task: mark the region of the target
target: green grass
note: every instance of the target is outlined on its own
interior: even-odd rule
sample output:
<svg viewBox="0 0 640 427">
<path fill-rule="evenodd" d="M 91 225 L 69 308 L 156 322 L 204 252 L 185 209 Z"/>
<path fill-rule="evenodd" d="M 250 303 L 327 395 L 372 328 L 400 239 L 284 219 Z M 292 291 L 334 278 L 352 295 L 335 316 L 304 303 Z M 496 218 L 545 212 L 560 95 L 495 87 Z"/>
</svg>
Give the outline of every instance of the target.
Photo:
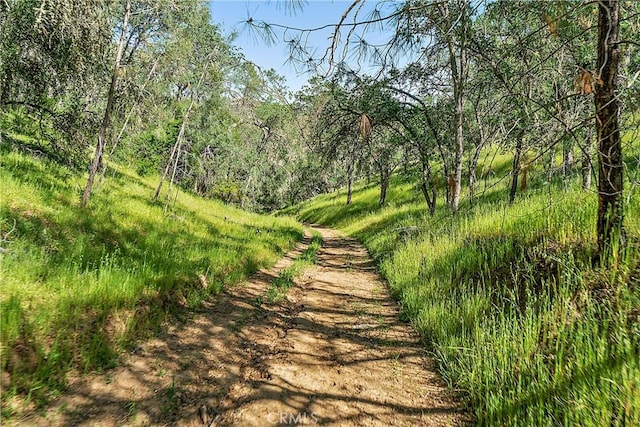
<svg viewBox="0 0 640 427">
<path fill-rule="evenodd" d="M 6 145 L 0 149 L 0 246 L 7 252 L 0 254 L 0 316 L 2 369 L 10 374 L 10 384 L 2 384 L 2 415 L 7 416 L 18 409 L 9 403 L 13 396 L 21 396 L 38 405 L 64 390 L 66 373 L 71 369 L 83 371 L 100 370 L 114 366 L 119 352 L 141 339 L 158 332 L 166 321 L 173 319 L 220 291 L 223 286 L 236 283 L 261 267 L 269 266 L 303 237 L 302 226 L 291 218 L 279 218 L 248 213 L 216 202 L 181 193 L 170 215 L 163 215 L 162 204 L 150 203 L 158 177 L 141 178 L 129 170 L 115 166 L 101 189 L 93 194 L 88 209 L 79 208 L 79 198 L 86 176 L 53 162 L 12 151 Z"/>
<path fill-rule="evenodd" d="M 323 241 L 322 236 L 314 229 L 312 238 L 309 245 L 294 262 L 282 270 L 279 274 L 273 281 L 265 294 L 267 302 L 272 303 L 280 301 L 284 299 L 288 290 L 295 285 L 294 281 L 303 271 L 307 267 L 317 262 L 317 253 L 321 246 Z"/>
<path fill-rule="evenodd" d="M 532 188 L 519 195 L 513 206 L 506 203 L 508 181 L 491 181 L 472 209 L 465 203 L 454 217 L 440 204 L 434 217 L 430 217 L 415 184 L 397 176 L 391 184 L 386 208 L 377 208 L 378 187 L 366 184 L 355 189 L 351 206 L 345 206 L 345 190 L 315 198 L 287 211 L 298 212 L 301 220 L 339 227 L 364 243 L 377 262 L 395 297 L 400 301 L 404 315 L 423 336 L 445 379 L 463 394 L 479 425 L 572 425 L 591 426 L 640 424 L 640 277 L 638 241 L 640 234 L 640 198 L 636 192 L 628 194 L 625 226 L 632 246 L 623 259 L 611 269 L 594 268 L 596 195 L 582 190 L 577 179 L 545 186 L 542 171 L 531 177 Z"/>
</svg>

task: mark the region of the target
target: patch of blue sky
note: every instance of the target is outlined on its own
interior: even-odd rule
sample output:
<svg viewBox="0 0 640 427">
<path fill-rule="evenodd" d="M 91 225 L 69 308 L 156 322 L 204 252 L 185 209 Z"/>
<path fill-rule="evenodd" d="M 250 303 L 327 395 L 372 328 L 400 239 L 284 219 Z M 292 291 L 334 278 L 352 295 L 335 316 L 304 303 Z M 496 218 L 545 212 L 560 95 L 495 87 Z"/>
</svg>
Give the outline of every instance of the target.
<svg viewBox="0 0 640 427">
<path fill-rule="evenodd" d="M 348 68 L 372 75 L 379 71 L 382 61 L 388 66 L 388 58 L 380 58 L 375 54 L 382 50 L 395 32 L 392 22 L 387 20 L 366 25 L 357 25 L 353 33 L 354 22 L 362 22 L 390 15 L 400 3 L 391 1 L 361 1 L 352 9 L 343 23 L 338 44 L 332 45 L 335 26 L 354 2 L 350 1 L 319 0 L 306 2 L 282 1 L 212 0 L 209 4 L 213 21 L 218 24 L 226 35 L 235 34 L 234 44 L 242 51 L 246 59 L 265 69 L 273 69 L 285 78 L 290 89 L 295 91 L 301 88 L 313 74 L 327 72 L 327 61 L 317 67 L 309 67 L 308 64 L 317 64 L 320 59 L 328 59 L 333 50 L 333 63 L 344 63 Z M 270 44 L 266 40 L 256 27 L 266 22 L 272 34 Z M 253 22 L 254 26 L 249 25 L 248 21 Z"/>
</svg>

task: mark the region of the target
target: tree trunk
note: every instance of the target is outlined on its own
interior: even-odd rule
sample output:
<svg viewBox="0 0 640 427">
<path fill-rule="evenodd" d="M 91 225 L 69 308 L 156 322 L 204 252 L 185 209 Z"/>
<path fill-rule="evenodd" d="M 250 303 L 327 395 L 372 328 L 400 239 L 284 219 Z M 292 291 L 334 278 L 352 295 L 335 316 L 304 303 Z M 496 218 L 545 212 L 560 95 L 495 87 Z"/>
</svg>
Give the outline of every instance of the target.
<svg viewBox="0 0 640 427">
<path fill-rule="evenodd" d="M 570 141 L 565 141 L 563 145 L 563 157 L 562 172 L 563 178 L 567 178 L 570 174 L 573 167 L 574 161 L 573 152 Z"/>
<path fill-rule="evenodd" d="M 583 189 L 588 190 L 591 188 L 591 182 L 592 160 L 592 128 L 588 127 L 586 134 L 586 140 L 585 146 L 582 153 L 582 163 L 581 167 L 582 171 L 582 185 Z"/>
<path fill-rule="evenodd" d="M 151 201 L 155 203 L 158 199 L 163 183 L 167 176 L 176 157 L 179 157 L 179 148 L 181 144 L 182 138 L 184 134 L 187 120 L 190 111 L 193 104 L 193 100 L 185 113 L 178 135 L 170 153 L 170 157 L 166 165 L 162 176 L 153 198 Z M 176 159 L 175 163 L 177 163 Z"/>
<path fill-rule="evenodd" d="M 548 166 L 547 173 L 547 180 L 549 183 L 553 179 L 555 164 L 556 149 L 556 145 L 554 145 L 550 151 L 549 154 L 547 168 Z"/>
<path fill-rule="evenodd" d="M 451 205 L 453 212 L 457 212 L 459 205 L 462 178 L 463 160 L 464 145 L 463 132 L 463 99 L 461 93 L 456 96 L 455 120 L 456 124 L 455 158 L 454 185 L 451 201 Z M 457 92 L 462 92 L 460 87 Z"/>
<path fill-rule="evenodd" d="M 180 153 L 183 139 L 183 132 L 177 137 L 177 147 L 175 156 L 175 160 L 173 165 L 173 169 L 171 177 L 163 211 L 166 214 L 169 205 L 172 186 L 174 182 L 180 157 Z M 184 130 L 185 124 L 187 122 L 183 122 L 183 126 L 182 126 L 181 130 Z M 159 188 L 162 184 L 161 181 Z"/>
<path fill-rule="evenodd" d="M 108 161 L 113 155 L 118 145 L 121 140 L 124 133 L 133 114 L 136 105 L 134 104 L 130 109 L 125 118 L 124 123 L 113 144 L 109 152 L 109 156 L 103 163 L 99 179 L 99 185 L 101 185 L 103 181 L 108 165 Z M 148 83 L 151 79 L 154 73 L 158 63 L 159 57 L 154 61 L 153 66 L 149 72 L 145 81 L 141 88 L 141 92 L 143 91 Z"/>
<path fill-rule="evenodd" d="M 423 158 L 422 161 L 421 188 L 424 197 L 428 207 L 430 215 L 433 216 L 435 213 L 436 199 L 436 189 L 434 184 L 432 181 L 431 170 L 428 159 Z"/>
<path fill-rule="evenodd" d="M 350 205 L 352 201 L 352 188 L 353 172 L 353 168 L 352 164 L 350 164 L 347 169 L 347 189 L 348 189 L 347 193 L 347 197 L 346 204 Z"/>
<path fill-rule="evenodd" d="M 186 127 L 190 113 L 195 103 L 195 98 L 194 93 L 201 85 L 207 71 L 211 57 L 211 54 L 209 54 L 201 74 L 195 87 L 191 88 L 189 105 L 183 116 L 183 119 L 179 133 L 176 139 L 176 142 L 172 148 L 171 154 L 153 198 L 152 200 L 155 204 L 159 196 L 163 183 L 166 178 L 172 163 L 175 157 L 175 165 L 177 166 L 179 155 L 179 149 Z"/>
<path fill-rule="evenodd" d="M 111 81 L 108 93 L 107 100 L 102 122 L 99 130 L 98 139 L 94 154 L 94 157 L 90 167 L 88 180 L 82 196 L 81 206 L 84 207 L 88 202 L 96 175 L 101 164 L 106 142 L 107 133 L 110 123 L 111 114 L 113 107 L 115 89 L 117 82 L 119 69 L 124 47 L 126 30 L 128 25 L 131 8 L 130 0 L 127 0 L 123 20 L 121 32 L 111 77 Z"/>
<path fill-rule="evenodd" d="M 445 203 L 447 206 L 451 206 L 452 197 L 451 186 L 449 185 L 449 181 L 451 177 L 451 175 L 449 172 L 449 168 L 446 162 L 443 162 L 443 182 L 445 189 Z"/>
<path fill-rule="evenodd" d="M 380 207 L 384 206 L 386 199 L 387 191 L 389 183 L 389 174 L 381 168 L 380 175 L 380 194 L 379 205 Z"/>
<path fill-rule="evenodd" d="M 476 172 L 477 166 L 483 145 L 482 141 L 475 149 L 473 158 L 472 158 L 469 169 L 469 195 L 470 205 L 473 206 L 473 204 L 475 193 L 475 186 L 477 179 Z"/>
<path fill-rule="evenodd" d="M 618 124 L 619 104 L 616 95 L 617 84 L 616 80 L 619 66 L 619 0 L 602 0 L 598 2 L 599 11 L 598 32 L 598 55 L 596 71 L 599 79 L 595 85 L 596 124 L 598 144 L 598 203 L 597 226 L 598 252 L 601 261 L 608 262 L 615 261 L 617 255 L 613 250 L 618 244 L 622 244 L 624 235 L 623 224 L 623 163 L 620 133 Z"/>
<path fill-rule="evenodd" d="M 518 182 L 518 178 L 520 170 L 520 161 L 523 144 L 522 140 L 524 135 L 520 134 L 518 138 L 516 143 L 516 147 L 513 160 L 512 169 L 512 179 L 511 186 L 509 194 L 509 203 L 512 204 L 515 200 L 517 190 Z"/>
<path fill-rule="evenodd" d="M 461 190 L 464 148 L 463 123 L 463 114 L 464 86 L 467 76 L 467 66 L 466 43 L 469 16 L 466 2 L 460 2 L 461 7 L 460 16 L 453 18 L 450 12 L 448 2 L 444 2 L 439 5 L 441 16 L 450 18 L 446 34 L 449 57 L 449 65 L 451 72 L 451 76 L 455 106 L 454 114 L 455 130 L 455 149 L 453 183 L 453 194 L 451 194 L 451 207 L 454 213 L 458 211 Z M 460 34 L 456 34 L 456 26 Z"/>
</svg>

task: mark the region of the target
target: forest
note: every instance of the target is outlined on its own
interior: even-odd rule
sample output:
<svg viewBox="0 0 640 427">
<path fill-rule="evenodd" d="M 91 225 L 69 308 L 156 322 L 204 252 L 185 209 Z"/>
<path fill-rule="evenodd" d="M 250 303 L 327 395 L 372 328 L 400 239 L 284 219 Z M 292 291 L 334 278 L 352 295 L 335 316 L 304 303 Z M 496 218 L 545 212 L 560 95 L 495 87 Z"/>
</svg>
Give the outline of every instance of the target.
<svg viewBox="0 0 640 427">
<path fill-rule="evenodd" d="M 289 51 L 287 62 L 309 74 L 308 83 L 294 93 L 280 71 L 257 66 L 233 43 L 237 34 L 224 34 L 206 0 L 0 0 L 0 343 L 2 419 L 14 424 L 35 422 L 70 389 L 74 379 L 110 372 L 144 343 L 162 336 L 168 325 L 189 322 L 193 315 L 303 243 L 309 247 L 253 300 L 257 315 L 242 311 L 231 329 L 235 335 L 269 309 L 290 310 L 307 271 L 320 267 L 336 236 L 309 225 L 335 228 L 364 246 L 399 310 L 398 318 L 420 335 L 420 348 L 434 360 L 435 370 L 464 414 L 452 425 L 640 425 L 640 3 L 626 0 L 567 1 L 454 0 L 352 1 L 334 4 L 341 10 L 336 22 L 318 22 L 317 28 L 295 28 L 249 16 L 243 26 L 265 45 L 280 44 Z M 147 420 L 133 417 L 144 404 L 132 397 L 119 405 L 131 425 L 176 424 L 181 413 L 175 380 L 158 393 L 161 409 Z M 244 425 L 223 412 L 223 401 L 207 406 L 206 415 L 218 414 L 222 425 Z M 312 46 L 308 39 L 321 28 L 331 30 L 324 46 Z M 282 1 L 282 9 L 304 14 L 306 1 Z M 359 425 L 358 419 L 323 419 L 325 424 Z M 62 426 L 73 419 L 51 418 Z M 413 425 L 437 425 L 442 421 L 418 422 Z"/>
</svg>

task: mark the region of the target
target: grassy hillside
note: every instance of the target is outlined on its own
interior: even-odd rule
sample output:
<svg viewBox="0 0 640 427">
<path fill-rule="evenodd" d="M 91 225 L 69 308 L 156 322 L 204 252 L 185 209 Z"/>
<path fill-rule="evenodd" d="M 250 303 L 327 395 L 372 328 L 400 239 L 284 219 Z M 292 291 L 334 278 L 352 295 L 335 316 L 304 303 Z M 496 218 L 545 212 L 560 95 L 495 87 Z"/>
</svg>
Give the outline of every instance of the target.
<svg viewBox="0 0 640 427">
<path fill-rule="evenodd" d="M 398 177 L 391 184 L 388 207 L 378 208 L 378 187 L 364 184 L 355 190 L 352 204 L 346 207 L 344 191 L 318 197 L 288 211 L 299 215 L 302 220 L 339 227 L 365 243 L 402 306 L 404 316 L 414 324 L 437 359 L 442 374 L 456 388 L 462 390 L 481 425 L 640 425 L 640 280 L 638 240 L 640 233 L 640 198 L 637 193 L 630 194 L 625 223 L 633 247 L 613 269 L 592 268 L 592 259 L 596 244 L 595 234 L 596 194 L 582 190 L 577 180 L 546 186 L 541 178 L 511 206 L 504 202 L 507 193 L 506 182 L 491 182 L 472 210 L 466 203 L 455 217 L 440 205 L 434 218 L 429 217 L 417 186 Z"/>
<path fill-rule="evenodd" d="M 158 330 L 164 322 L 183 312 L 183 307 L 194 307 L 227 284 L 236 283 L 257 269 L 275 262 L 279 256 L 303 236 L 301 226 L 291 218 L 277 218 L 252 214 L 211 201 L 180 193 L 171 215 L 163 215 L 161 204 L 150 203 L 158 178 L 142 179 L 129 170 L 117 167 L 99 191 L 95 192 L 88 208 L 79 209 L 79 197 L 85 177 L 56 163 L 12 151 L 6 142 L 0 150 L 0 248 L 0 306 L 3 416 L 14 411 L 11 397 L 20 394 L 37 404 L 63 390 L 68 369 L 98 370 L 115 365 L 118 350 L 134 345 L 135 341 Z"/>
</svg>

